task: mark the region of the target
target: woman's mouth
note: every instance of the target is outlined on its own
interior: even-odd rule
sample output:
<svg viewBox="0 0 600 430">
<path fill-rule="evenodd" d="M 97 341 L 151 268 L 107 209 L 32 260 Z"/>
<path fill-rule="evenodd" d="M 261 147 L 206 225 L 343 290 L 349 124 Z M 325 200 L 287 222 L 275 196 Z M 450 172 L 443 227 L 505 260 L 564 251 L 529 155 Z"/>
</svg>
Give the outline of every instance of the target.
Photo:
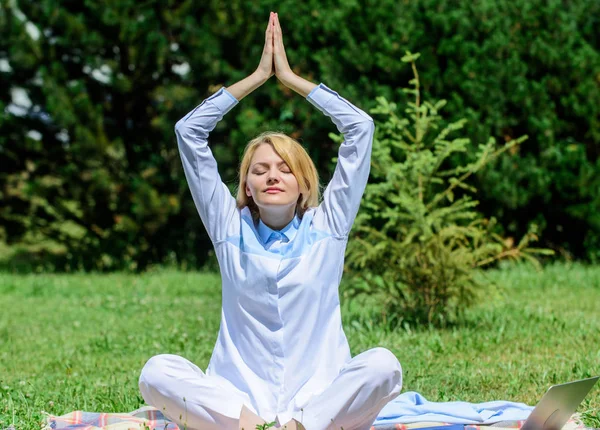
<svg viewBox="0 0 600 430">
<path fill-rule="evenodd" d="M 268 189 L 267 188 L 266 193 L 273 194 L 279 193 L 283 191 L 282 190 L 276 189 Z"/>
</svg>

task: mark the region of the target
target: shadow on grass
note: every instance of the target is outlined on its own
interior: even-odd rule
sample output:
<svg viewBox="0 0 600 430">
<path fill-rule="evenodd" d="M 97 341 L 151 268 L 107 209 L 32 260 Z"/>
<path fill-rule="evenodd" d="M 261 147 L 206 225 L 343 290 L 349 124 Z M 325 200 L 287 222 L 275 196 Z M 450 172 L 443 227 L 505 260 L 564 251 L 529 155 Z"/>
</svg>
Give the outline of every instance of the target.
<svg viewBox="0 0 600 430">
<path fill-rule="evenodd" d="M 79 271 L 78 268 L 72 267 L 65 255 L 58 255 L 46 250 L 34 251 L 21 249 L 13 252 L 10 256 L 0 259 L 0 271 L 4 272 L 20 274 L 41 273 L 46 273 L 50 272 L 54 273 Z"/>
</svg>

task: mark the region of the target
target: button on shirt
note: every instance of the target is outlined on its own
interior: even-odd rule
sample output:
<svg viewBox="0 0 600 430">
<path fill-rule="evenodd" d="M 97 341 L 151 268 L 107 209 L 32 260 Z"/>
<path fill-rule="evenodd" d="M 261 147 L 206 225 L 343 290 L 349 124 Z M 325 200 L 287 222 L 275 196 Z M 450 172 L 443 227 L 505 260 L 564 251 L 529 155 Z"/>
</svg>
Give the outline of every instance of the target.
<svg viewBox="0 0 600 430">
<path fill-rule="evenodd" d="M 220 178 L 216 162 L 208 145 L 208 136 L 222 118 L 239 102 L 223 87 L 178 121 L 174 128 L 186 178 L 198 212 L 215 248 L 222 280 L 221 323 L 216 344 L 205 374 L 223 377 L 248 396 L 251 406 L 264 420 L 285 423 L 293 418 L 301 419 L 301 410 L 312 397 L 324 391 L 339 373 L 343 365 L 351 358 L 349 346 L 342 326 L 338 290 L 343 271 L 344 256 L 349 232 L 355 219 L 369 174 L 374 125 L 372 118 L 321 82 L 305 99 L 330 119 L 345 139 L 339 148 L 337 165 L 319 206 L 307 209 L 300 219 L 297 213 L 289 224 L 279 231 L 273 230 L 260 221 L 255 223 L 248 207 L 237 208 L 235 199 Z M 239 416 L 239 411 L 231 410 L 231 417 Z"/>
</svg>

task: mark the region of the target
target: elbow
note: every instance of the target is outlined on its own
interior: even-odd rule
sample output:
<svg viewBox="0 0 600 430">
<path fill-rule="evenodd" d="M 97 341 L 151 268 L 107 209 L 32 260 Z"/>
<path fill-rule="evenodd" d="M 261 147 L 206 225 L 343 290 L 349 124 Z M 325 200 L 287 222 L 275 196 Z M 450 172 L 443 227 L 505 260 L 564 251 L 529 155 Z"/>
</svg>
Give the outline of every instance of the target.
<svg viewBox="0 0 600 430">
<path fill-rule="evenodd" d="M 178 121 L 175 125 L 174 129 L 175 133 L 178 138 L 187 139 L 195 139 L 200 136 L 204 134 L 202 129 L 197 126 L 192 128 L 189 123 L 186 123 L 183 119 Z"/>
<path fill-rule="evenodd" d="M 374 124 L 374 121 L 372 117 L 365 112 L 361 110 L 360 112 L 360 116 L 361 118 L 360 122 L 366 124 Z"/>
<path fill-rule="evenodd" d="M 369 117 L 355 125 L 356 130 L 361 134 L 369 134 L 372 136 L 374 135 L 375 127 L 374 120 L 370 117 Z"/>
<path fill-rule="evenodd" d="M 371 118 L 366 122 L 365 123 L 365 127 L 369 135 L 371 140 L 373 139 L 375 132 L 375 124 L 372 118 Z"/>
<path fill-rule="evenodd" d="M 175 134 L 179 135 L 180 133 L 181 135 L 182 128 L 186 127 L 185 126 L 184 124 L 184 120 L 183 118 L 178 121 L 177 122 L 174 127 Z"/>
<path fill-rule="evenodd" d="M 365 130 L 374 131 L 375 127 L 374 121 L 371 117 L 367 115 L 367 116 L 355 125 L 356 128 L 361 130 Z"/>
</svg>

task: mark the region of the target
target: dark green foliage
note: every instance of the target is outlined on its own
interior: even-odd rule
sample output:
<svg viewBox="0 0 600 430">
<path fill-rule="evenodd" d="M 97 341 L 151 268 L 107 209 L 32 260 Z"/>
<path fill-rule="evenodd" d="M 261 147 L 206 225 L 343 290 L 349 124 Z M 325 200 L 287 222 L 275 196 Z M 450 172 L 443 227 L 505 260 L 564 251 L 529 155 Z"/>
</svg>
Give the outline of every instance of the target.
<svg viewBox="0 0 600 430">
<path fill-rule="evenodd" d="M 3 134 L 2 170 L 3 198 L 7 206 L 3 219 L 8 242 L 20 240 L 31 243 L 49 239 L 61 244 L 57 266 L 89 269 L 142 268 L 154 261 L 164 261 L 173 250 L 183 251 L 203 244 L 198 223 L 181 210 L 180 201 L 186 190 L 179 174 L 179 156 L 172 142 L 172 125 L 162 117 L 177 98 L 177 86 L 164 87 L 165 80 L 173 80 L 172 66 L 179 60 L 170 50 L 170 31 L 181 31 L 170 21 L 179 21 L 176 14 L 160 10 L 157 2 L 140 7 L 131 1 L 57 5 L 55 1 L 18 2 L 22 13 L 13 7 L 9 12 L 8 49 L 11 67 L 10 84 L 27 90 L 32 105 L 27 116 L 9 117 L 5 119 L 13 131 Z M 40 32 L 37 40 L 23 30 L 34 23 Z M 41 132 L 40 141 L 26 136 L 27 128 Z"/>
<path fill-rule="evenodd" d="M 474 189 L 465 180 L 483 168 L 485 164 L 524 141 L 526 136 L 510 141 L 500 149 L 492 137 L 487 143 L 478 145 L 473 162 L 449 168 L 447 161 L 453 154 L 466 152 L 470 146 L 469 139 L 453 136 L 464 127 L 464 119 L 440 128 L 441 116 L 439 112 L 447 101 L 443 100 L 434 103 L 421 100 L 420 82 L 415 63 L 420 54 L 407 53 L 401 60 L 412 64 L 414 78 L 409 82 L 414 88 L 404 90 L 415 98 L 405 110 L 408 118 L 396 115 L 397 106 L 382 97 L 377 98 L 379 106 L 369 112 L 383 115 L 384 119 L 376 129 L 372 156 L 371 181 L 366 188 L 361 209 L 357 216 L 347 250 L 346 262 L 352 276 L 350 295 L 363 294 L 381 296 L 387 319 L 393 324 L 408 323 L 443 325 L 457 320 L 486 285 L 476 277 L 476 268 L 503 259 L 525 259 L 540 267 L 533 254 L 553 254 L 550 250 L 529 248 L 529 242 L 536 239 L 535 234 L 527 234 L 515 247 L 493 232 L 495 221 L 482 218 L 474 209 L 479 202 L 471 198 Z"/>
<path fill-rule="evenodd" d="M 29 244 L 29 249 L 56 253 L 55 268 L 142 269 L 153 263 L 170 262 L 193 268 L 202 265 L 211 246 L 194 207 L 181 168 L 173 130 L 176 121 L 219 87 L 233 84 L 256 69 L 264 41 L 264 29 L 273 3 L 235 0 L 224 2 L 111 0 L 103 2 L 57 2 L 53 0 L 12 0 L 0 3 L 0 59 L 11 67 L 0 67 L 0 240 Z M 405 50 L 422 52 L 423 96 L 448 99 L 448 124 L 465 117 L 469 123 L 467 138 L 479 143 L 491 136 L 502 143 L 527 133 L 529 141 L 498 158 L 470 183 L 479 189 L 480 209 L 487 216 L 496 216 L 508 236 L 521 237 L 535 221 L 546 245 L 578 258 L 600 259 L 600 58 L 599 51 L 600 1 L 487 0 L 467 2 L 437 0 L 360 2 L 343 1 L 333 4 L 311 1 L 278 3 L 288 57 L 295 72 L 315 82 L 323 82 L 366 111 L 374 105 L 379 95 L 403 105 L 407 102 L 400 88 L 411 76 L 399 60 Z M 234 189 L 239 154 L 246 142 L 264 130 L 281 130 L 299 139 L 309 149 L 326 183 L 331 171 L 328 161 L 338 150 L 326 136 L 332 129 L 331 121 L 294 93 L 271 80 L 229 113 L 211 135 L 211 146 L 218 161 L 222 178 Z M 17 115 L 6 109 L 20 87 L 32 102 Z M 452 158 L 454 166 L 470 161 L 471 151 Z M 38 38 L 30 36 L 37 27 Z"/>
</svg>

